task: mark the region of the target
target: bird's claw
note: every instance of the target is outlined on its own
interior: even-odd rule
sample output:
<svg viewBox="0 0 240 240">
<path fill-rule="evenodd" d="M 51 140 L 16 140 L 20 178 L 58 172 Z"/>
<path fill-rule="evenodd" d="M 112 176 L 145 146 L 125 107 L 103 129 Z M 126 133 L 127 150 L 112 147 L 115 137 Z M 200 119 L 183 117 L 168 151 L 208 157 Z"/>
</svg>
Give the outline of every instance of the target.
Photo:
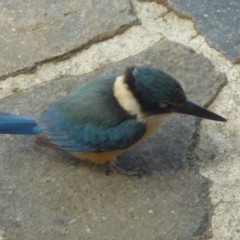
<svg viewBox="0 0 240 240">
<path fill-rule="evenodd" d="M 137 176 L 139 178 L 143 177 L 146 173 L 147 172 L 143 169 L 139 168 L 128 169 L 124 169 L 111 162 L 109 162 L 106 166 L 105 170 L 105 174 L 108 175 L 112 172 L 124 175 L 133 176 Z"/>
</svg>

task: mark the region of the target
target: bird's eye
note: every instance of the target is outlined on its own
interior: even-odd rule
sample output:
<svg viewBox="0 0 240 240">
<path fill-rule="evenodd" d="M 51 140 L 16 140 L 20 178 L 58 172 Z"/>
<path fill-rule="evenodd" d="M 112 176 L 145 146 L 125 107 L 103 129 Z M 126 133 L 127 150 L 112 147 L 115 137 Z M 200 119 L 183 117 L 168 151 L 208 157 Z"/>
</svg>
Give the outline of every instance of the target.
<svg viewBox="0 0 240 240">
<path fill-rule="evenodd" d="M 168 103 L 164 102 L 160 102 L 159 104 L 160 108 L 165 108 L 169 106 Z"/>
</svg>

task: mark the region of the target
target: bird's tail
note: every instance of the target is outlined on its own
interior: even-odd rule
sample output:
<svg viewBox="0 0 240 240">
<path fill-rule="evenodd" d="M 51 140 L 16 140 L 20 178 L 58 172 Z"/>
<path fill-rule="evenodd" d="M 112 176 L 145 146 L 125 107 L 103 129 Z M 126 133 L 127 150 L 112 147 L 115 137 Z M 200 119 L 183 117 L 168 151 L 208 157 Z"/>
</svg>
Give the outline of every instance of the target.
<svg viewBox="0 0 240 240">
<path fill-rule="evenodd" d="M 35 135 L 41 132 L 42 132 L 42 130 L 41 126 L 38 125 L 36 121 L 33 117 L 25 116 L 13 115 L 5 113 L 0 112 L 0 134 L 11 134 L 30 135 Z"/>
</svg>

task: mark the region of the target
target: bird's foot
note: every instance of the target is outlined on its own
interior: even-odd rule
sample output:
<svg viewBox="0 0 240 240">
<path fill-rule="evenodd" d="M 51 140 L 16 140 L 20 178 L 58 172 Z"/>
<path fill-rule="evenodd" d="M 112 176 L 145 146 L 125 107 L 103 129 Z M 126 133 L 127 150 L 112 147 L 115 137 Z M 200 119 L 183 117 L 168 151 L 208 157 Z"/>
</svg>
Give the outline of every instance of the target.
<svg viewBox="0 0 240 240">
<path fill-rule="evenodd" d="M 113 162 L 108 162 L 106 165 L 105 171 L 106 175 L 108 175 L 112 172 L 119 174 L 131 176 L 138 176 L 136 177 L 140 178 L 147 173 L 146 172 L 145 170 L 140 168 L 128 169 L 124 169 L 118 166 Z"/>
</svg>

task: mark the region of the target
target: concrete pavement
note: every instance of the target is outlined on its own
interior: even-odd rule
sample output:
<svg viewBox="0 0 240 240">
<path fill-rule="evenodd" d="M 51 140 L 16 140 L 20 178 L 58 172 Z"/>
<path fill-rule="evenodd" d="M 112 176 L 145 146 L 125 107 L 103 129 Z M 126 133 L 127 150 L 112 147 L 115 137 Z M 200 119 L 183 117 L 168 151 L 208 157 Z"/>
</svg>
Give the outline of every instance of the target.
<svg viewBox="0 0 240 240">
<path fill-rule="evenodd" d="M 201 104 L 207 105 L 211 104 L 210 109 L 230 119 L 227 123 L 218 123 L 204 120 L 200 122 L 193 117 L 177 116 L 171 118 L 161 130 L 139 148 L 120 157 L 119 163 L 125 165 L 140 165 L 147 169 L 148 175 L 141 179 L 130 178 L 114 175 L 108 177 L 103 174 L 103 169 L 58 153 L 35 148 L 31 142 L 31 138 L 19 136 L 0 136 L 0 172 L 0 239 L 170 239 L 239 239 L 240 235 L 239 226 L 239 152 L 239 86 L 240 66 L 235 63 L 238 55 L 225 55 L 209 45 L 208 35 L 195 29 L 198 24 L 198 18 L 182 17 L 187 12 L 192 15 L 188 8 L 183 9 L 180 1 L 174 5 L 172 0 L 166 5 L 135 0 L 130 2 L 125 0 L 121 5 L 116 1 L 105 2 L 111 9 L 110 13 L 103 2 L 94 5 L 94 1 L 66 2 L 40 1 L 27 5 L 26 1 L 18 1 L 17 6 L 7 0 L 2 2 L 3 10 L 0 14 L 2 35 L 1 47 L 0 110 L 15 113 L 27 114 L 36 116 L 49 104 L 65 95 L 83 82 L 100 75 L 111 73 L 121 73 L 127 65 L 148 64 L 168 72 L 181 82 L 189 98 Z M 23 47 L 16 44 L 24 39 L 27 46 Z M 28 26 L 43 26 L 38 28 Z M 49 39 L 45 42 L 40 40 Z"/>
</svg>

